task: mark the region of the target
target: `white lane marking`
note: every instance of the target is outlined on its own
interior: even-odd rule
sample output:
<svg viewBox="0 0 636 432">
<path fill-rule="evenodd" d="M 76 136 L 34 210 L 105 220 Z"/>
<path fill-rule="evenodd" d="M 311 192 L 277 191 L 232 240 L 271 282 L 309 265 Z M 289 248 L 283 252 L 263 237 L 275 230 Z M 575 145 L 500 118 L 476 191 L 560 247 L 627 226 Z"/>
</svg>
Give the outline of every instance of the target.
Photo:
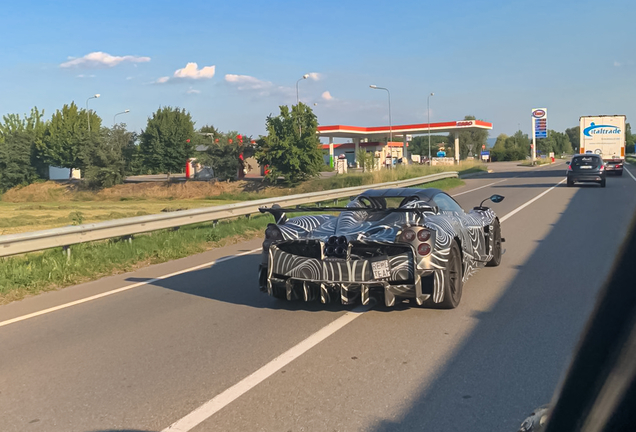
<svg viewBox="0 0 636 432">
<path fill-rule="evenodd" d="M 635 182 L 636 181 L 636 177 L 626 168 L 624 166 L 624 171 L 626 171 L 632 178 L 632 180 L 633 178 Z"/>
<path fill-rule="evenodd" d="M 495 184 L 512 179 L 523 177 L 523 172 L 522 174 L 514 177 L 512 177 L 494 182 L 483 186 L 456 194 L 452 195 L 453 197 L 458 196 L 478 190 L 482 189 Z M 541 168 L 553 165 L 551 164 L 544 164 L 546 165 L 541 165 L 533 167 L 530 168 L 532 169 Z"/>
<path fill-rule="evenodd" d="M 49 308 L 36 312 L 25 315 L 0 322 L 0 327 L 1 327 L 56 311 L 87 302 L 108 296 L 125 291 L 141 286 L 149 284 L 165 279 L 193 271 L 249 254 L 261 250 L 261 247 L 253 250 L 222 258 L 189 268 L 154 278 L 143 282 L 139 282 L 116 289 L 64 304 Z"/>
<path fill-rule="evenodd" d="M 477 188 L 466 191 L 456 194 L 452 195 L 453 197 L 461 195 L 475 191 L 481 189 L 491 186 L 495 184 L 500 183 L 509 179 L 503 179 Z"/>
<path fill-rule="evenodd" d="M 567 180 L 568 179 L 563 179 L 558 183 L 534 198 L 528 201 L 524 204 L 518 207 L 514 210 L 504 216 L 499 220 L 502 224 L 503 222 L 517 213 L 534 202 L 542 197 L 554 189 Z"/>
<path fill-rule="evenodd" d="M 335 320 L 268 363 L 236 384 L 219 394 L 165 429 L 161 432 L 188 432 L 212 416 L 220 410 L 238 398 L 317 345 L 369 310 L 371 306 L 358 306 Z"/>
</svg>

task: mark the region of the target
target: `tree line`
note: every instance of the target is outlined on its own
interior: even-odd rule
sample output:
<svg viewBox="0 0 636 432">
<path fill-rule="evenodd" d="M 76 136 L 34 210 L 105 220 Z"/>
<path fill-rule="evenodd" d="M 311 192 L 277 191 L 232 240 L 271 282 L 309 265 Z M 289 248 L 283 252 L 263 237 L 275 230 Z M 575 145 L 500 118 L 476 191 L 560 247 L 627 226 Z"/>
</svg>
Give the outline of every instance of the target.
<svg viewBox="0 0 636 432">
<path fill-rule="evenodd" d="M 196 129 L 190 113 L 181 108 L 161 107 L 149 117 L 145 129 L 139 133 L 127 130 L 124 122 L 106 128 L 95 111 L 80 108 L 73 102 L 55 111 L 50 118 L 45 119 L 44 112 L 35 107 L 27 115 L 12 114 L 4 115 L 0 124 L 0 193 L 19 185 L 27 185 L 36 181 L 48 179 L 49 166 L 81 170 L 84 183 L 90 187 L 109 187 L 123 182 L 126 176 L 143 174 L 182 173 L 187 160 L 195 156 L 201 164 L 213 167 L 216 177 L 222 180 L 234 179 L 247 157 L 255 156 L 260 164 L 268 166 L 267 178 L 275 182 L 280 178 L 289 183 L 294 183 L 316 175 L 323 165 L 322 150 L 316 133 L 317 119 L 310 107 L 301 103 L 293 107 L 281 106 L 279 116 L 269 115 L 266 120 L 267 134 L 256 139 L 234 131 L 224 133 L 209 125 Z"/>
</svg>

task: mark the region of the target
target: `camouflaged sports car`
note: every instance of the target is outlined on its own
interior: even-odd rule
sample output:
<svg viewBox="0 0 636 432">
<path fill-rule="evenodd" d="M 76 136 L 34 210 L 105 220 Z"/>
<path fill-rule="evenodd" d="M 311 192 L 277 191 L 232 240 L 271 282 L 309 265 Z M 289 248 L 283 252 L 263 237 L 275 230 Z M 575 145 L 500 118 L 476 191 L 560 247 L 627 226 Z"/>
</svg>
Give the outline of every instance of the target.
<svg viewBox="0 0 636 432">
<path fill-rule="evenodd" d="M 483 204 L 486 200 L 500 203 L 505 197 L 494 194 L 467 213 L 447 194 L 437 189 L 396 188 L 390 189 L 369 190 L 356 197 L 344 207 L 324 207 L 284 209 L 278 206 L 259 209 L 274 216 L 276 223 L 269 224 L 266 230 L 259 276 L 260 289 L 272 296 L 289 300 L 301 299 L 308 301 L 320 299 L 324 303 L 339 301 L 346 305 L 358 302 L 366 305 L 373 296 L 390 307 L 406 299 L 413 299 L 417 305 L 440 308 L 454 308 L 460 303 L 463 283 L 482 266 L 499 266 L 502 255 L 502 241 L 500 223 L 495 213 Z M 287 212 L 336 212 L 340 214 L 309 215 L 287 218 Z"/>
</svg>

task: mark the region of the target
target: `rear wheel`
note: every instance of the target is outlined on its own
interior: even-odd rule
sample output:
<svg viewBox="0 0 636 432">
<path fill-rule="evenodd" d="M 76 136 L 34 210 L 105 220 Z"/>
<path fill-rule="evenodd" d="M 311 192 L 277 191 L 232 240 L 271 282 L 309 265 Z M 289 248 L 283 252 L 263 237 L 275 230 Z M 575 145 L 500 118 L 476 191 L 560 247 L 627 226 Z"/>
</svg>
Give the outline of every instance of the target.
<svg viewBox="0 0 636 432">
<path fill-rule="evenodd" d="M 567 182 L 567 187 L 572 187 L 574 184 L 574 182 L 570 179 L 568 177 Z"/>
<path fill-rule="evenodd" d="M 462 260 L 459 247 L 454 240 L 451 246 L 446 268 L 443 271 L 443 301 L 439 303 L 434 303 L 430 298 L 424 306 L 441 309 L 451 309 L 456 308 L 459 304 L 461 299 L 463 287 L 462 276 Z"/>
<path fill-rule="evenodd" d="M 617 172 L 616 170 L 616 174 L 619 176 L 622 176 L 623 174 L 623 170 L 619 170 Z"/>
<path fill-rule="evenodd" d="M 607 187 L 606 186 L 606 179 L 602 179 L 600 183 L 600 186 L 603 188 Z"/>
<path fill-rule="evenodd" d="M 495 220 L 493 224 L 493 256 L 491 260 L 485 266 L 494 267 L 499 266 L 501 262 L 502 252 L 501 230 L 499 221 Z"/>
</svg>

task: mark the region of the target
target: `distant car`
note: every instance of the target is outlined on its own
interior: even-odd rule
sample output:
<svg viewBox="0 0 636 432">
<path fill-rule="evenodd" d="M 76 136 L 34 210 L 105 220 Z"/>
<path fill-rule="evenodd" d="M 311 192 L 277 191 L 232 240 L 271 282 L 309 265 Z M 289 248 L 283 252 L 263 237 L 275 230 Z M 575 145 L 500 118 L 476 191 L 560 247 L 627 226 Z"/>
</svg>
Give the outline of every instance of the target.
<svg viewBox="0 0 636 432">
<path fill-rule="evenodd" d="M 569 187 L 573 186 L 576 182 L 589 182 L 598 183 L 602 187 L 606 187 L 606 173 L 604 163 L 600 155 L 587 153 L 585 154 L 575 155 L 568 164 L 567 174 L 567 186 Z"/>
<path fill-rule="evenodd" d="M 460 303 L 463 283 L 481 267 L 499 265 L 502 257 L 502 242 L 500 222 L 495 213 L 483 204 L 486 200 L 500 202 L 505 197 L 495 194 L 466 213 L 452 197 L 438 189 L 396 188 L 369 190 L 356 197 L 344 207 L 333 207 L 285 209 L 275 206 L 259 210 L 273 214 L 276 223 L 269 224 L 265 232 L 262 261 L 259 270 L 259 288 L 274 297 L 290 300 L 319 300 L 324 303 L 332 302 L 368 304 L 371 297 L 376 297 L 387 306 L 393 306 L 408 298 L 418 305 L 447 309 L 454 308 Z M 314 211 L 340 212 L 338 216 L 328 214 L 287 218 L 286 213 Z"/>
</svg>

